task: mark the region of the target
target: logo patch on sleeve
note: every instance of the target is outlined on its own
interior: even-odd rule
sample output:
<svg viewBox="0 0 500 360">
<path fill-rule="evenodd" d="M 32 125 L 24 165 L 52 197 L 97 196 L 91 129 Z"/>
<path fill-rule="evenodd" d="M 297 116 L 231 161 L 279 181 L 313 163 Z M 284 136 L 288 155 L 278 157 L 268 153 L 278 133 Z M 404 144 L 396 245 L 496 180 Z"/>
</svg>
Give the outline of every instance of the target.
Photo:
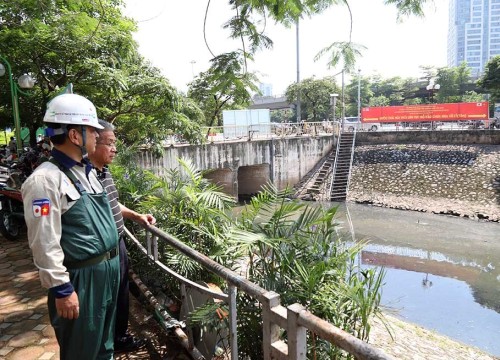
<svg viewBox="0 0 500 360">
<path fill-rule="evenodd" d="M 50 200 L 48 199 L 34 199 L 33 202 L 32 206 L 33 212 L 34 217 L 48 216 L 50 213 Z"/>
</svg>

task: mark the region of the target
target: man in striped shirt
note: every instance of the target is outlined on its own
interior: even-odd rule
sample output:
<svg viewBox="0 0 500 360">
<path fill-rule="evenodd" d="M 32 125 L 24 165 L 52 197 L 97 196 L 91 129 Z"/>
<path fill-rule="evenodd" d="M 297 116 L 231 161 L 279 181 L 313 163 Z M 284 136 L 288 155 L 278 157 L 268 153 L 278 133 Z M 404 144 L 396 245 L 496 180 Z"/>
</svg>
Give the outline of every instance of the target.
<svg viewBox="0 0 500 360">
<path fill-rule="evenodd" d="M 95 152 L 89 158 L 96 169 L 99 178 L 107 194 L 119 235 L 120 275 L 120 284 L 117 303 L 117 307 L 115 333 L 115 353 L 135 351 L 144 345 L 144 340 L 136 339 L 127 332 L 129 313 L 129 283 L 128 276 L 129 268 L 127 252 L 124 240 L 124 218 L 132 220 L 143 225 L 155 224 L 156 220 L 151 214 L 140 214 L 128 208 L 119 202 L 118 193 L 111 175 L 107 166 L 111 163 L 116 155 L 116 138 L 114 133 L 115 127 L 107 121 L 99 120 L 99 124 L 104 128 L 98 131 L 99 135 Z"/>
</svg>

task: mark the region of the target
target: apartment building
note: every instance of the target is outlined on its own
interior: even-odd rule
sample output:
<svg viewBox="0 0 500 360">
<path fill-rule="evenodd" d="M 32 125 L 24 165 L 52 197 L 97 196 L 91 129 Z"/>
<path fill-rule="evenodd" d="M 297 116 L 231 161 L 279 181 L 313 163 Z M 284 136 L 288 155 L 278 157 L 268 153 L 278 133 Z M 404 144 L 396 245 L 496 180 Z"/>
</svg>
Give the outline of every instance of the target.
<svg viewBox="0 0 500 360">
<path fill-rule="evenodd" d="M 480 77 L 485 67 L 491 57 L 500 55 L 500 0 L 449 0 L 449 21 L 447 58 L 449 67 L 455 67 L 466 61 L 471 70 L 472 77 Z"/>
</svg>

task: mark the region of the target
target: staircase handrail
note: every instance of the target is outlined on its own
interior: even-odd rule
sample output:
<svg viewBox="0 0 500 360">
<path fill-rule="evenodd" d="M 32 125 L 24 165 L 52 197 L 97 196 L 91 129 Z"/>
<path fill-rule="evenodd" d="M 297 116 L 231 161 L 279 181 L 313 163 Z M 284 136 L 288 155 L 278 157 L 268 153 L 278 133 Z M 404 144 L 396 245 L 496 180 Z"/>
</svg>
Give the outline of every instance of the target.
<svg viewBox="0 0 500 360">
<path fill-rule="evenodd" d="M 346 189 L 346 200 L 347 198 L 347 194 L 348 194 L 351 177 L 352 167 L 354 155 L 355 142 L 356 136 L 356 130 L 355 128 L 353 135 L 352 143 L 351 148 L 351 155 L 350 162 L 349 171 Z"/>
<path fill-rule="evenodd" d="M 332 173 L 330 187 L 328 197 L 328 202 L 331 198 L 333 189 L 333 183 L 334 185 L 336 171 L 339 155 L 341 140 L 343 132 L 341 129 L 337 141 L 335 157 L 334 164 L 332 169 Z"/>
</svg>

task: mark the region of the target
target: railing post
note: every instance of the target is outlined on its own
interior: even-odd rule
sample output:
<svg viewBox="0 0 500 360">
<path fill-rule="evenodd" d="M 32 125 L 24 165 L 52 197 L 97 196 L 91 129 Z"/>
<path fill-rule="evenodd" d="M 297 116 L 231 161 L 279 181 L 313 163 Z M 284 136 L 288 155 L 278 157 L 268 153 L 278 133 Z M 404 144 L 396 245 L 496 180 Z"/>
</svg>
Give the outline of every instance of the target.
<svg viewBox="0 0 500 360">
<path fill-rule="evenodd" d="M 150 232 L 146 231 L 146 239 L 147 251 L 147 255 L 150 257 L 152 254 L 152 234 Z"/>
<path fill-rule="evenodd" d="M 238 359 L 238 352 L 237 331 L 237 311 L 236 307 L 237 295 L 237 287 L 233 285 L 229 285 L 229 309 L 230 331 L 230 339 L 231 355 L 231 359 Z"/>
<path fill-rule="evenodd" d="M 262 303 L 263 336 L 263 351 L 264 359 L 271 359 L 271 345 L 275 342 L 279 340 L 279 326 L 271 322 L 272 316 L 271 312 L 273 307 L 280 305 L 280 295 L 272 291 L 267 291 L 263 296 L 264 300 Z"/>
<path fill-rule="evenodd" d="M 290 360 L 306 360 L 307 349 L 306 328 L 298 325 L 298 318 L 301 311 L 306 310 L 303 306 L 299 304 L 294 304 L 287 307 L 287 322 L 288 326 L 287 330 L 288 344 L 288 354 Z"/>
<path fill-rule="evenodd" d="M 181 320 L 187 321 L 187 316 L 189 312 L 188 309 L 189 309 L 189 305 L 188 301 L 189 301 L 187 293 L 186 286 L 184 283 L 181 283 L 181 301 L 182 305 L 181 305 L 185 311 L 186 318 Z M 191 349 L 195 347 L 194 342 L 194 338 L 192 328 L 191 326 L 187 326 L 186 330 L 186 334 L 188 339 L 189 347 Z"/>
<path fill-rule="evenodd" d="M 153 247 L 153 255 L 154 261 L 158 261 L 158 238 L 156 235 L 152 237 Z"/>
</svg>

